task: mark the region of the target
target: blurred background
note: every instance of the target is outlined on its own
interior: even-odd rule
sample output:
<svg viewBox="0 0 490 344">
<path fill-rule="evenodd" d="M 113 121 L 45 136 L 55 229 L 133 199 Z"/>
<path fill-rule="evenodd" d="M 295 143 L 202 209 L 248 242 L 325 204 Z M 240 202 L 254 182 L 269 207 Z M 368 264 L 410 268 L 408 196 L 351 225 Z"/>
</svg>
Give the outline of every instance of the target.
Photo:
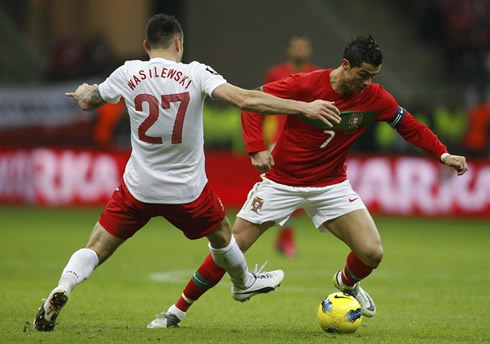
<svg viewBox="0 0 490 344">
<path fill-rule="evenodd" d="M 292 36 L 308 37 L 312 46 L 311 63 L 323 69 L 340 65 L 344 46 L 349 38 L 358 33 L 371 33 L 382 49 L 384 57 L 382 72 L 377 79 L 403 106 L 434 131 L 453 154 L 467 155 L 470 166 L 469 174 L 460 178 L 405 142 L 385 122 L 370 128 L 353 147 L 348 166 L 349 179 L 373 212 L 402 215 L 462 215 L 490 217 L 490 49 L 489 0 L 376 0 L 229 1 L 151 0 L 3 0 L 0 4 L 0 37 L 3 43 L 0 60 L 0 204 L 56 206 L 104 204 L 117 185 L 130 151 L 129 124 L 124 104 L 107 105 L 96 111 L 84 113 L 63 93 L 74 90 L 81 82 L 99 83 L 127 59 L 146 59 L 142 44 L 146 21 L 155 13 L 164 12 L 174 14 L 182 24 L 185 34 L 184 62 L 197 60 L 213 67 L 231 83 L 252 89 L 263 84 L 268 69 L 288 59 L 288 43 Z M 209 180 L 228 206 L 240 207 L 258 174 L 251 166 L 242 141 L 239 110 L 210 100 L 205 107 L 205 142 Z M 270 122 L 266 127 L 266 135 L 273 137 L 276 124 Z"/>
</svg>

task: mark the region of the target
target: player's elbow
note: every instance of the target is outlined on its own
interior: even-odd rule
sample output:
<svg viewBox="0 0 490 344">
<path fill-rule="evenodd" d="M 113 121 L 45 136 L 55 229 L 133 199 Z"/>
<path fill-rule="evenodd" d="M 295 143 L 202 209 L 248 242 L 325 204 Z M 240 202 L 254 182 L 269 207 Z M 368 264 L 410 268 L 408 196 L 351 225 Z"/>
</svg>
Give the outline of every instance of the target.
<svg viewBox="0 0 490 344">
<path fill-rule="evenodd" d="M 257 91 L 253 90 L 247 90 L 249 91 L 243 93 L 240 100 L 240 104 L 238 105 L 241 109 L 246 110 L 252 111 L 261 112 L 261 113 L 266 111 L 265 103 L 267 103 L 261 98 L 261 94 Z"/>
<path fill-rule="evenodd" d="M 237 91 L 233 100 L 236 106 L 244 110 L 249 109 L 254 106 L 255 102 L 253 94 L 253 92 L 247 90 L 241 89 L 238 92 Z"/>
<path fill-rule="evenodd" d="M 249 110 L 254 111 L 252 110 L 257 110 L 258 106 L 258 104 L 256 100 L 252 97 L 246 97 L 242 99 L 241 99 L 239 103 L 237 106 L 244 110 Z"/>
</svg>

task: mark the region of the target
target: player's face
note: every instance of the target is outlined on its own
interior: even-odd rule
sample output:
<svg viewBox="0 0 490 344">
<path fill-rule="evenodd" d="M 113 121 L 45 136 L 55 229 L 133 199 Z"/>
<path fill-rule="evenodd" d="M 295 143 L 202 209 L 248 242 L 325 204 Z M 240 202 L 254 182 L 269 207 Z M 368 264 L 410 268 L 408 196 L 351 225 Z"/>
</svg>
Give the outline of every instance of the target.
<svg viewBox="0 0 490 344">
<path fill-rule="evenodd" d="M 344 84 L 347 90 L 351 93 L 359 93 L 371 84 L 376 76 L 381 70 L 381 65 L 377 66 L 374 66 L 368 63 L 362 62 L 360 66 L 356 67 L 351 67 L 348 61 L 346 61 L 348 65 L 345 75 Z"/>
</svg>

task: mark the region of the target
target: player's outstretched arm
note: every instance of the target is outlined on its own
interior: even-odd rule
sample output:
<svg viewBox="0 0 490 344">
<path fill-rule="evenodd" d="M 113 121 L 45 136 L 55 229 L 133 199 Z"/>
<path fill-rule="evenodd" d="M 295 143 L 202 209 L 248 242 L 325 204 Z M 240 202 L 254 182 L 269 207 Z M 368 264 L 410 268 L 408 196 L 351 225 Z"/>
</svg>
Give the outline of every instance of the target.
<svg viewBox="0 0 490 344">
<path fill-rule="evenodd" d="M 455 169 L 456 170 L 458 175 L 463 175 L 468 169 L 466 159 L 464 156 L 453 155 L 446 153 L 441 157 L 441 161 L 446 165 Z"/>
<path fill-rule="evenodd" d="M 322 121 L 329 127 L 333 126 L 332 122 L 339 123 L 341 119 L 339 111 L 332 101 L 317 100 L 309 103 L 305 102 L 279 98 L 257 90 L 246 90 L 226 83 L 217 87 L 213 92 L 213 97 L 217 98 L 246 110 L 266 114 L 285 114 L 296 115 L 301 114 L 309 118 Z"/>
<path fill-rule="evenodd" d="M 79 106 L 81 110 L 85 111 L 89 111 L 99 107 L 107 103 L 102 99 L 97 84 L 91 85 L 84 83 L 78 87 L 75 92 L 65 93 L 65 95 L 69 97 L 73 97 L 77 101 Z"/>
<path fill-rule="evenodd" d="M 463 175 L 468 169 L 465 156 L 452 155 L 447 152 L 447 148 L 442 144 L 434 133 L 426 126 L 417 121 L 408 111 L 400 124 L 395 129 L 400 133 L 405 140 L 424 150 L 446 165 L 455 169 L 459 175 Z"/>
</svg>

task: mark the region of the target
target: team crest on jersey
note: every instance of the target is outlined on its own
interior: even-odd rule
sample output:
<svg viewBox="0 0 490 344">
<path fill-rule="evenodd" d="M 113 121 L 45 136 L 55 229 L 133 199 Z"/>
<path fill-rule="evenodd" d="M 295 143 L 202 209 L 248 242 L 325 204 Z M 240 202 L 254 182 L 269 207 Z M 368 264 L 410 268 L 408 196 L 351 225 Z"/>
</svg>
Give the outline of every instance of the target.
<svg viewBox="0 0 490 344">
<path fill-rule="evenodd" d="M 259 212 L 263 205 L 264 201 L 263 199 L 259 197 L 255 197 L 252 202 L 251 205 L 251 210 L 257 213 Z"/>
<path fill-rule="evenodd" d="M 362 121 L 363 115 L 363 113 L 362 112 L 358 112 L 356 113 L 352 113 L 349 118 L 348 124 L 348 128 L 359 128 L 360 125 Z"/>
</svg>

